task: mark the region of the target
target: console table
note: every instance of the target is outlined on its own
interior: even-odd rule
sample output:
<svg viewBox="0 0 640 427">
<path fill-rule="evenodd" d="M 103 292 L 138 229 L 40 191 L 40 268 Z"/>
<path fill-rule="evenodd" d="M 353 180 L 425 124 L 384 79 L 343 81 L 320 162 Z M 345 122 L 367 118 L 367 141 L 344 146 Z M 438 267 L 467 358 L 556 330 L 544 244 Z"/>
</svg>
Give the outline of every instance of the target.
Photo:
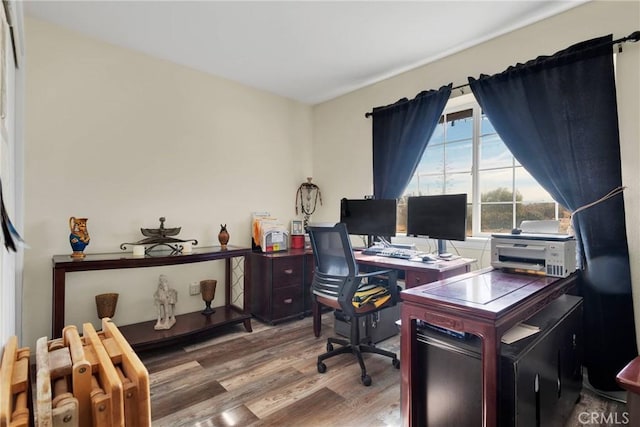
<svg viewBox="0 0 640 427">
<path fill-rule="evenodd" d="M 155 254 L 142 257 L 135 257 L 129 252 L 93 254 L 87 254 L 85 258 L 75 259 L 67 255 L 55 255 L 52 259 L 53 277 L 52 338 L 61 337 L 62 330 L 65 325 L 65 281 L 67 273 L 87 271 L 165 266 L 219 260 L 225 260 L 225 306 L 216 308 L 216 312 L 209 316 L 201 315 L 199 311 L 176 316 L 177 324 L 169 330 L 153 330 L 154 321 L 145 322 L 129 325 L 119 326 L 120 330 L 135 350 L 141 350 L 160 346 L 189 337 L 196 336 L 224 325 L 242 323 L 248 332 L 252 331 L 249 309 L 249 292 L 248 281 L 250 248 L 228 246 L 224 249 L 218 246 L 210 247 L 193 248 L 192 253 L 171 255 L 169 251 L 159 251 Z M 242 269 L 241 288 L 237 290 L 243 302 L 242 308 L 232 303 L 232 293 L 235 289 L 234 272 L 235 268 Z"/>
<path fill-rule="evenodd" d="M 417 333 L 416 320 L 421 320 L 441 327 L 474 334 L 481 338 L 482 385 L 482 426 L 487 427 L 497 426 L 498 384 L 498 362 L 502 335 L 513 326 L 538 312 L 550 302 L 576 285 L 576 274 L 562 279 L 553 277 L 508 273 L 490 267 L 462 275 L 401 291 L 402 306 L 401 311 L 401 409 L 404 426 L 417 426 L 420 418 L 417 411 L 424 410 L 424 402 L 420 402 L 414 390 L 419 382 L 417 376 Z"/>
</svg>

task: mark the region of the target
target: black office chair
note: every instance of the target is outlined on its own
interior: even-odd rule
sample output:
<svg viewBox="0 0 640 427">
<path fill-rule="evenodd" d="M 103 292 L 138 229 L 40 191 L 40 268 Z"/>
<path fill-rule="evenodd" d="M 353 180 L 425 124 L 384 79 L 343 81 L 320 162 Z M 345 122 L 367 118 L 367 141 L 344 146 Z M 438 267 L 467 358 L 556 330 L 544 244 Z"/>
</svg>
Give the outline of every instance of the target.
<svg viewBox="0 0 640 427">
<path fill-rule="evenodd" d="M 312 287 L 314 322 L 319 322 L 322 305 L 339 310 L 350 319 L 350 340 L 333 337 L 327 339 L 327 352 L 318 357 L 317 368 L 319 373 L 326 372 L 326 366 L 323 361 L 338 354 L 353 353 L 361 366 L 361 381 L 366 386 L 371 385 L 371 377 L 367 374 L 362 353 L 374 353 L 390 357 L 394 367 L 399 368 L 400 362 L 396 354 L 376 347 L 369 341 L 360 339 L 359 318 L 397 304 L 398 300 L 397 272 L 392 270 L 384 270 L 359 274 L 346 226 L 343 222 L 329 226 L 311 225 L 307 227 L 314 253 L 315 267 Z M 334 349 L 334 344 L 339 344 L 339 348 Z"/>
</svg>

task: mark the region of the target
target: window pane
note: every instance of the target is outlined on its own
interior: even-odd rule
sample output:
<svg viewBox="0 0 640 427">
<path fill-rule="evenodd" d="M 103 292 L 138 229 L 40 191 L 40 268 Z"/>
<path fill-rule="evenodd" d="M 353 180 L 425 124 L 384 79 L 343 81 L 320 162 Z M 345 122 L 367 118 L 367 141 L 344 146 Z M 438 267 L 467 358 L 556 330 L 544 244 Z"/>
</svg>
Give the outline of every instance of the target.
<svg viewBox="0 0 640 427">
<path fill-rule="evenodd" d="M 450 194 L 467 193 L 467 199 L 470 203 L 473 200 L 472 195 L 472 176 L 470 172 L 462 173 L 451 174 L 447 175 L 445 190 L 445 194 Z"/>
<path fill-rule="evenodd" d="M 555 202 L 545 203 L 516 203 L 516 226 L 519 226 L 523 220 L 551 220 L 555 219 Z"/>
<path fill-rule="evenodd" d="M 419 164 L 418 165 L 416 172 L 421 173 L 442 173 L 443 171 L 444 145 L 442 144 L 430 143 L 427 147 Z"/>
<path fill-rule="evenodd" d="M 513 227 L 513 212 L 511 204 L 483 204 L 481 207 L 481 231 L 489 233 L 502 232 L 510 232 Z"/>
<path fill-rule="evenodd" d="M 419 188 L 418 183 L 419 185 L 419 180 L 414 174 L 414 177 L 409 183 L 405 190 L 404 194 L 407 195 L 415 195 L 419 194 Z"/>
<path fill-rule="evenodd" d="M 455 141 L 463 139 L 471 139 L 473 135 L 473 120 L 471 116 L 467 118 L 450 121 L 447 122 L 446 132 L 446 139 L 449 141 Z"/>
<path fill-rule="evenodd" d="M 569 234 L 571 222 L 571 212 L 563 206 L 558 204 L 558 220 L 560 221 L 559 232 L 565 234 Z"/>
<path fill-rule="evenodd" d="M 496 132 L 492 124 L 485 114 L 483 113 L 481 117 L 480 130 L 480 135 L 495 134 Z"/>
<path fill-rule="evenodd" d="M 479 172 L 479 179 L 481 198 L 482 201 L 490 201 L 492 202 L 499 201 L 503 202 L 512 200 L 512 168 L 502 169 Z"/>
<path fill-rule="evenodd" d="M 445 127 L 443 123 L 439 123 L 436 127 L 432 136 L 430 140 L 429 141 L 430 145 L 432 143 L 440 143 L 444 141 L 444 129 Z"/>
<path fill-rule="evenodd" d="M 413 179 L 412 182 L 416 180 L 416 185 L 409 185 L 415 191 L 409 192 L 405 192 L 405 195 L 410 196 L 424 196 L 432 194 L 443 194 L 444 190 L 444 175 L 419 175 L 418 177 Z"/>
<path fill-rule="evenodd" d="M 407 209 L 407 197 L 402 197 L 398 200 L 397 211 L 397 224 L 396 229 L 397 233 L 406 233 Z"/>
<path fill-rule="evenodd" d="M 552 198 L 547 191 L 543 189 L 531 175 L 522 167 L 515 168 L 515 183 L 517 194 L 522 195 L 522 201 L 530 203 L 537 202 L 553 202 Z"/>
<path fill-rule="evenodd" d="M 511 167 L 513 164 L 513 157 L 508 149 L 504 144 L 497 134 L 492 134 L 481 137 L 480 142 L 480 162 L 479 166 L 480 170 L 501 167 Z"/>
<path fill-rule="evenodd" d="M 445 169 L 446 173 L 457 172 L 463 172 L 471 171 L 472 163 L 472 140 L 469 139 L 453 143 L 447 143 L 445 148 L 446 152 Z"/>
<path fill-rule="evenodd" d="M 561 219 L 561 232 L 566 232 L 570 222 L 570 213 L 553 201 L 549 194 L 541 187 L 512 155 L 485 114 L 473 116 L 478 110 L 478 104 L 471 108 L 467 105 L 458 110 L 448 110 L 441 118 L 432 136 L 413 178 L 406 189 L 405 195 L 425 195 L 467 193 L 469 205 L 468 226 L 469 236 L 474 227 L 484 233 L 499 232 L 508 232 L 523 220 L 548 219 Z M 477 186 L 480 191 L 480 218 L 472 218 L 474 196 L 471 190 Z M 404 231 L 405 213 L 403 207 L 399 207 L 399 232 Z M 477 164 L 473 166 L 475 143 L 479 143 Z M 474 128 L 479 129 L 480 135 L 473 135 Z M 472 226 L 472 219 L 477 223 Z M 475 119 L 479 125 L 475 126 Z"/>
</svg>

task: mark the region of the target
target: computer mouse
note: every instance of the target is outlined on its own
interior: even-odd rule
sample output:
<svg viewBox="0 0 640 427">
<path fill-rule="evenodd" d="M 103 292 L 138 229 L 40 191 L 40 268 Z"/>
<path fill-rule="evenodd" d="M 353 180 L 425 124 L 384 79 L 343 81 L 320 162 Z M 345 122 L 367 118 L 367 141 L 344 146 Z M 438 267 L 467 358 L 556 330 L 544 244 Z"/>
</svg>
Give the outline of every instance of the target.
<svg viewBox="0 0 640 427">
<path fill-rule="evenodd" d="M 436 256 L 432 255 L 425 255 L 423 256 L 422 257 L 422 261 L 425 262 L 434 262 L 438 261 L 438 258 Z"/>
<path fill-rule="evenodd" d="M 511 232 L 511 234 L 515 234 L 516 235 L 521 234 L 522 230 L 518 228 L 513 228 Z"/>
</svg>

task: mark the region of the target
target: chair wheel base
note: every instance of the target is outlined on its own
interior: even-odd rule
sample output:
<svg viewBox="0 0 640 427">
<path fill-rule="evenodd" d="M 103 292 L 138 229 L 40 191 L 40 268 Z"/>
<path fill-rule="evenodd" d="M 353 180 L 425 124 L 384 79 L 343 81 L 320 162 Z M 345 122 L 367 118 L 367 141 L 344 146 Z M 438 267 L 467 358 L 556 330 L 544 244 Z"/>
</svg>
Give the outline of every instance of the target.
<svg viewBox="0 0 640 427">
<path fill-rule="evenodd" d="M 327 368 L 325 364 L 322 362 L 318 362 L 317 367 L 318 372 L 321 373 L 325 373 Z"/>
<path fill-rule="evenodd" d="M 369 386 L 372 384 L 372 380 L 370 376 L 368 375 L 363 375 L 361 378 L 361 380 L 364 386 Z"/>
<path fill-rule="evenodd" d="M 400 360 L 398 359 L 392 359 L 392 365 L 397 369 L 401 368 L 400 367 Z"/>
</svg>

